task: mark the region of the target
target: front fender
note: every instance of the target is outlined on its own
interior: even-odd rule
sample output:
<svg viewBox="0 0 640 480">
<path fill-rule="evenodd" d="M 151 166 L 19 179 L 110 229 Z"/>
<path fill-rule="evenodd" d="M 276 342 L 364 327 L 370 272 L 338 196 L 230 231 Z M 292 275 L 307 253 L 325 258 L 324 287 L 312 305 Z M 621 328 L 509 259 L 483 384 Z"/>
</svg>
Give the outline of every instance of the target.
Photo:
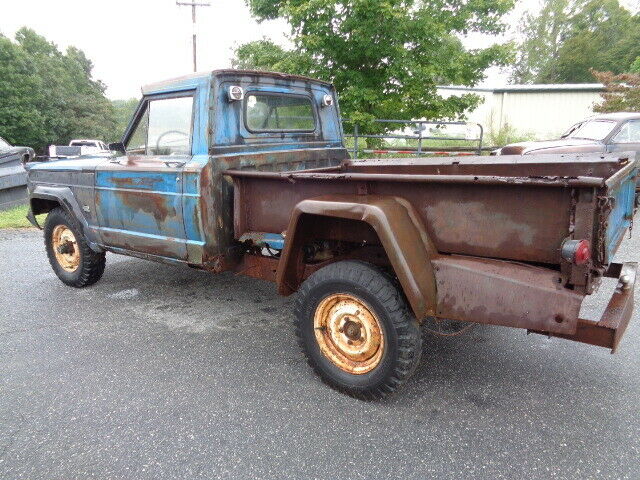
<svg viewBox="0 0 640 480">
<path fill-rule="evenodd" d="M 405 200 L 398 197 L 373 195 L 330 195 L 304 200 L 297 204 L 293 211 L 287 231 L 285 245 L 278 267 L 276 278 L 279 293 L 286 295 L 296 292 L 302 280 L 298 274 L 300 262 L 302 261 L 302 248 L 306 239 L 304 233 L 305 215 L 314 215 L 347 219 L 366 222 L 374 229 L 384 249 L 416 318 L 420 319 L 436 313 L 437 301 L 436 281 L 431 260 L 437 253 L 413 207 Z"/>
<path fill-rule="evenodd" d="M 38 185 L 30 192 L 30 210 L 27 217 L 34 226 L 39 227 L 34 215 L 33 208 L 33 199 L 39 199 L 57 202 L 61 206 L 79 222 L 82 231 L 91 249 L 98 253 L 105 251 L 98 245 L 98 240 L 94 232 L 89 226 L 80 206 L 73 193 L 69 187 Z"/>
</svg>

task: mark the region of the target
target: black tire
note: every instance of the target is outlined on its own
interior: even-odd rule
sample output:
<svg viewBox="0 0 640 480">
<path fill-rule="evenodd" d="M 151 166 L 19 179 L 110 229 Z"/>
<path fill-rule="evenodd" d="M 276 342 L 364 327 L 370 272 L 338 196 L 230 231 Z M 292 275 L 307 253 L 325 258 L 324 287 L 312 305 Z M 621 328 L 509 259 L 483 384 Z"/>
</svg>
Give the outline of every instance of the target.
<svg viewBox="0 0 640 480">
<path fill-rule="evenodd" d="M 327 266 L 314 273 L 303 284 L 297 294 L 295 305 L 295 317 L 296 335 L 309 364 L 325 383 L 337 390 L 363 400 L 379 399 L 394 392 L 408 380 L 415 370 L 420 360 L 422 343 L 418 322 L 408 307 L 403 294 L 388 275 L 373 265 L 358 261 L 342 261 Z M 351 373 L 343 369 L 323 353 L 316 337 L 314 319 L 316 312 L 325 299 L 333 298 L 337 294 L 345 294 L 358 299 L 374 314 L 384 334 L 382 355 L 375 368 L 365 373 Z"/>
<path fill-rule="evenodd" d="M 45 245 L 49 261 L 54 271 L 60 280 L 67 285 L 74 287 L 79 288 L 91 285 L 97 282 L 103 274 L 105 267 L 105 253 L 96 253 L 89 246 L 76 220 L 63 208 L 57 207 L 50 211 L 46 219 L 44 227 L 44 233 Z M 72 232 L 75 238 L 79 260 L 77 268 L 72 271 L 66 270 L 57 259 L 53 243 L 53 235 L 54 231 L 57 226 L 64 226 Z"/>
</svg>

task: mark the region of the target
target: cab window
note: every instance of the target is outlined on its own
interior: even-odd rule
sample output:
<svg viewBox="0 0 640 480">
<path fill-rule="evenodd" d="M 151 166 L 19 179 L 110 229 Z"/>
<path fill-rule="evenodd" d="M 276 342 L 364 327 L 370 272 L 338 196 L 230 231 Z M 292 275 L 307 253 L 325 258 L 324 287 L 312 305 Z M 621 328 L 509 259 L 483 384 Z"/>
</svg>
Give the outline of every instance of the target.
<svg viewBox="0 0 640 480">
<path fill-rule="evenodd" d="M 254 132 L 269 132 L 314 131 L 316 126 L 312 101 L 309 97 L 302 95 L 294 95 L 263 93 L 249 93 L 245 101 L 245 122 L 248 130 Z"/>
<path fill-rule="evenodd" d="M 161 155 L 187 155 L 191 153 L 193 96 L 182 97 L 157 99 L 147 102 L 145 110 L 129 138 L 126 147 L 127 153 L 132 154 Z"/>
</svg>

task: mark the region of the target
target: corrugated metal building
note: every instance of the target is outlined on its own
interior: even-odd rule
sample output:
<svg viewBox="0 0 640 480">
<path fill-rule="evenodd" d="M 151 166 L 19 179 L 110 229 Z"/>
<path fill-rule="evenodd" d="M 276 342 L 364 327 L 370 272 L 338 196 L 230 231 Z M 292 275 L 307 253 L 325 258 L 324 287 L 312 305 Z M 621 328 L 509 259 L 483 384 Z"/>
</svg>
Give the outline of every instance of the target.
<svg viewBox="0 0 640 480">
<path fill-rule="evenodd" d="M 530 136 L 536 139 L 556 138 L 570 126 L 576 122 L 592 114 L 594 105 L 602 100 L 600 95 L 603 90 L 602 84 L 542 84 L 538 85 L 512 85 L 496 88 L 475 88 L 455 86 L 442 86 L 438 88 L 439 94 L 446 97 L 453 95 L 462 95 L 466 93 L 475 93 L 485 100 L 477 109 L 467 115 L 469 121 L 481 123 L 488 130 L 498 131 L 507 124 L 516 130 L 518 134 Z"/>
</svg>

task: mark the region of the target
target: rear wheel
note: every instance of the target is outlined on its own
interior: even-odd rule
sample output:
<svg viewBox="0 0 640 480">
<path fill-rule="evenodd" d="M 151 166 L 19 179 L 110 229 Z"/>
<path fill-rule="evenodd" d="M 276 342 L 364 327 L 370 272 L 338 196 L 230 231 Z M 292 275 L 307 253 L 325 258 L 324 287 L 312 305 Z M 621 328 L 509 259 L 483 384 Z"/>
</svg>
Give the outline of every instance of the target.
<svg viewBox="0 0 640 480">
<path fill-rule="evenodd" d="M 421 337 L 417 321 L 408 308 L 403 295 L 390 277 L 373 265 L 357 261 L 345 261 L 332 264 L 316 272 L 305 281 L 298 293 L 295 309 L 296 335 L 310 365 L 325 383 L 338 390 L 360 399 L 377 399 L 395 391 L 411 376 L 419 362 L 421 351 Z"/>
<path fill-rule="evenodd" d="M 93 284 L 101 278 L 105 267 L 105 253 L 96 253 L 89 246 L 74 218 L 63 208 L 57 207 L 48 214 L 44 227 L 45 245 L 50 264 L 59 279 L 67 285 L 79 288 Z"/>
</svg>

